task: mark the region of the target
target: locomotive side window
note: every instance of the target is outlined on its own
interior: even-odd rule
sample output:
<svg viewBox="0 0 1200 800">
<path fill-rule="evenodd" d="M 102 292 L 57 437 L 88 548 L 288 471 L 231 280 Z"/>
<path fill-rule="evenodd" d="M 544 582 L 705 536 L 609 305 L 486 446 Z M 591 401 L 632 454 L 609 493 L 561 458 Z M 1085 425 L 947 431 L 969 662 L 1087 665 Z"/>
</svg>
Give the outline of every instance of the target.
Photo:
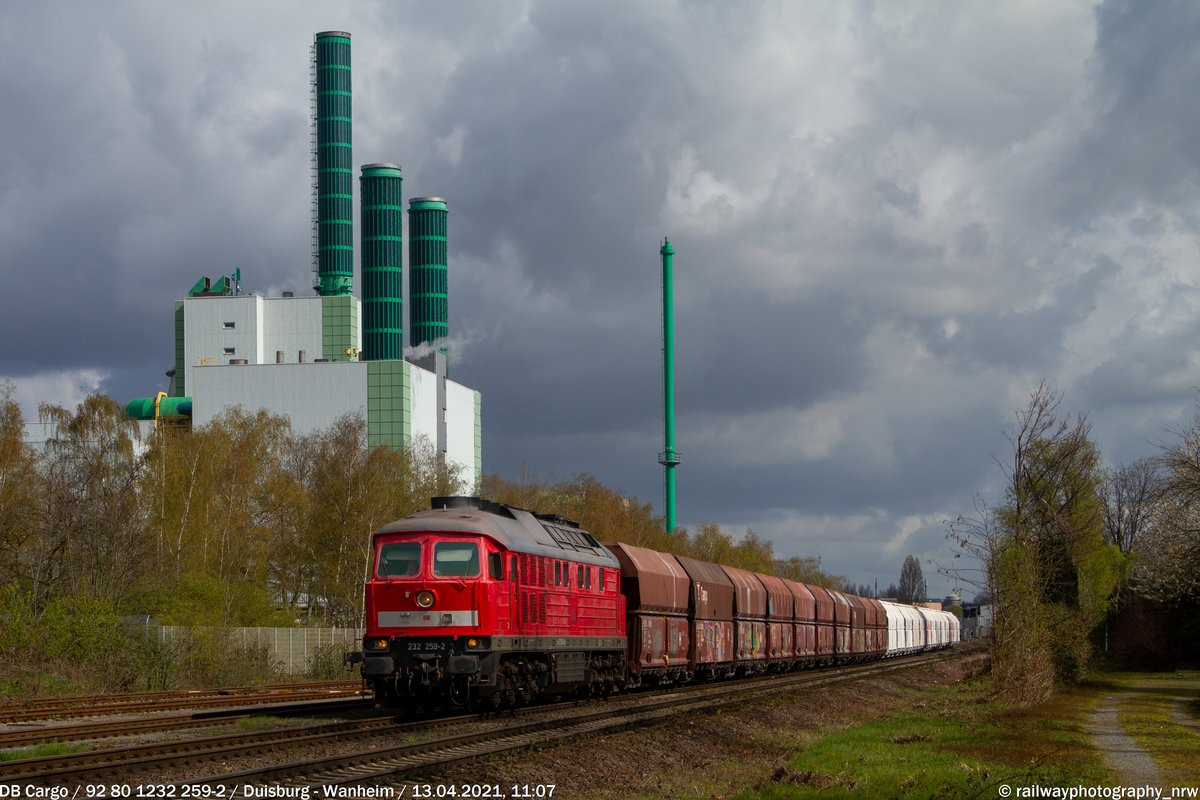
<svg viewBox="0 0 1200 800">
<path fill-rule="evenodd" d="M 378 572 L 381 577 L 411 577 L 418 575 L 420 560 L 420 544 L 416 542 L 398 542 L 383 544 L 380 549 Z"/>
<path fill-rule="evenodd" d="M 439 542 L 434 545 L 433 560 L 433 574 L 438 577 L 473 577 L 479 575 L 479 557 L 477 544 L 472 542 Z"/>
<path fill-rule="evenodd" d="M 502 554 L 493 552 L 488 554 L 489 574 L 489 578 L 496 580 L 504 580 Z"/>
</svg>

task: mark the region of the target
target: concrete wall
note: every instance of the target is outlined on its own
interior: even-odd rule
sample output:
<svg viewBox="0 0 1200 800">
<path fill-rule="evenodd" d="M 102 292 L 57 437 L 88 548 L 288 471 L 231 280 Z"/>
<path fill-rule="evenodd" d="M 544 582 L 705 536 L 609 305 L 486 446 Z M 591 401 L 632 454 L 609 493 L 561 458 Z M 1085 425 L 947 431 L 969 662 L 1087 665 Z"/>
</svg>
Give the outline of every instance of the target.
<svg viewBox="0 0 1200 800">
<path fill-rule="evenodd" d="M 346 413 L 359 413 L 365 420 L 367 413 L 367 362 L 326 362 L 328 363 L 243 365 L 197 367 L 192 372 L 190 393 L 193 399 L 193 426 L 199 427 L 209 423 L 226 408 L 239 405 L 251 413 L 264 408 L 273 414 L 286 415 L 291 419 L 294 432 L 303 434 L 328 427 Z"/>
<path fill-rule="evenodd" d="M 446 400 L 447 404 L 446 445 L 448 462 L 462 465 L 468 470 L 469 474 L 462 476 L 471 487 L 481 479 L 481 436 L 480 421 L 477 413 L 479 393 L 462 385 L 447 380 Z"/>
</svg>

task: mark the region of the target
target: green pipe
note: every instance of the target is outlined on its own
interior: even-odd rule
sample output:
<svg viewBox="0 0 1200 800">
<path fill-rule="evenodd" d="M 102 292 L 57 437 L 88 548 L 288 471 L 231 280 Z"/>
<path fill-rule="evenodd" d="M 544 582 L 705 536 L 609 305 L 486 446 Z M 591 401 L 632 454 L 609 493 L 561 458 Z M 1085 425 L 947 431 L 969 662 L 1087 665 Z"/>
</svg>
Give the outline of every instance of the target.
<svg viewBox="0 0 1200 800">
<path fill-rule="evenodd" d="M 660 454 L 659 463 L 664 466 L 666 530 L 673 533 L 676 526 L 675 491 L 675 468 L 682 460 L 675 451 L 673 362 L 673 301 L 672 262 L 675 252 L 667 238 L 659 252 L 662 258 L 663 292 L 663 346 L 664 392 L 664 452 Z"/>
</svg>

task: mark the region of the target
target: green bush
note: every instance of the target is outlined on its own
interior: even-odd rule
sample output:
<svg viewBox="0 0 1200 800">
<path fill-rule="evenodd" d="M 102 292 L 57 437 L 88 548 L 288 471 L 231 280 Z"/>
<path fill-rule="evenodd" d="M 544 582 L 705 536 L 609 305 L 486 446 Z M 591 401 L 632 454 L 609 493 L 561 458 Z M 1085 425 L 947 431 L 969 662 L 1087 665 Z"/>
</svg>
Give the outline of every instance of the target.
<svg viewBox="0 0 1200 800">
<path fill-rule="evenodd" d="M 113 606 L 86 592 L 68 597 L 52 596 L 39 606 L 31 593 L 4 586 L 0 591 L 0 693 L 17 696 L 32 694 L 79 694 L 124 691 L 149 691 L 189 687 L 263 684 L 280 674 L 267 647 L 235 641 L 225 628 L 198 628 L 170 642 L 159 641 L 158 630 L 148 631 L 141 625 L 124 624 Z"/>
<path fill-rule="evenodd" d="M 86 591 L 70 597 L 50 596 L 39 606 L 32 594 L 7 587 L 0 591 L 0 672 L 11 693 L 81 693 L 125 690 L 138 684 L 146 673 L 146 650 L 131 640 L 112 605 Z"/>
<path fill-rule="evenodd" d="M 179 671 L 180 680 L 187 686 L 225 686 L 262 685 L 281 673 L 267 646 L 236 641 L 227 628 L 197 628 L 170 642 Z"/>
<path fill-rule="evenodd" d="M 344 661 L 344 648 L 340 645 L 322 645 L 315 648 L 310 655 L 307 664 L 306 675 L 315 680 L 333 680 L 344 679 L 353 677 L 353 671 L 351 666 Z"/>
</svg>

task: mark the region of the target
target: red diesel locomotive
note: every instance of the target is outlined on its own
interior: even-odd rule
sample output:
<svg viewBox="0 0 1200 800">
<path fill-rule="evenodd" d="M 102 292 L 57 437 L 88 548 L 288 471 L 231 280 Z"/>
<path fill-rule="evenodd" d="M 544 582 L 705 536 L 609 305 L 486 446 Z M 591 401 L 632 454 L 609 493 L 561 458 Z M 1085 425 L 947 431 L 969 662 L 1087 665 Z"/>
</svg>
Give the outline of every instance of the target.
<svg viewBox="0 0 1200 800">
<path fill-rule="evenodd" d="M 951 645 L 958 639 L 958 620 L 952 614 L 890 604 L 779 578 L 624 544 L 602 544 L 571 521 L 558 516 L 538 514 L 476 498 L 433 498 L 432 508 L 387 525 L 372 536 L 373 561 L 365 597 L 366 631 L 361 655 L 363 677 L 383 704 L 496 708 L 518 705 L 542 695 L 600 695 L 621 688 L 787 670 L 803 666 L 869 659 Z"/>
<path fill-rule="evenodd" d="M 374 569 L 366 585 L 365 607 L 366 625 L 361 673 L 387 705 L 409 700 L 467 705 L 480 698 L 494 705 L 515 704 L 546 692 L 601 691 L 609 689 L 625 675 L 625 599 L 620 592 L 619 563 L 605 547 L 570 521 L 471 498 L 433 498 L 433 508 L 385 526 L 373 536 Z"/>
</svg>

